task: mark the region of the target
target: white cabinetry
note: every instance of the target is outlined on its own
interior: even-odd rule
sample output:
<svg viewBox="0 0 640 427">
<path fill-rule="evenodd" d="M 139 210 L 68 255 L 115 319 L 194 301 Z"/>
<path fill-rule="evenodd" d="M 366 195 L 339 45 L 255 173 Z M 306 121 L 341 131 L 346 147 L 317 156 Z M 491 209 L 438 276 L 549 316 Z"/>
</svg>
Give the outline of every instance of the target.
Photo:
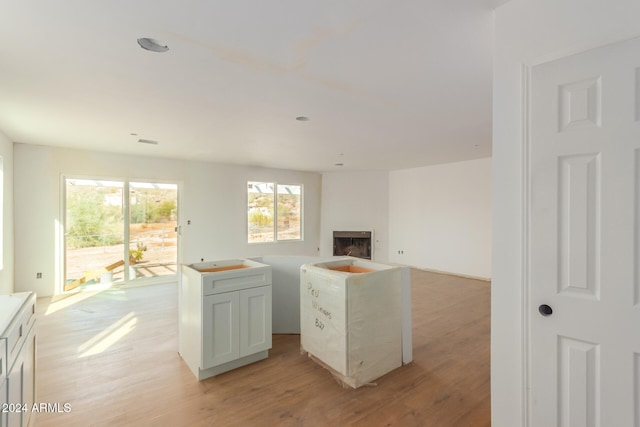
<svg viewBox="0 0 640 427">
<path fill-rule="evenodd" d="M 180 329 L 179 352 L 195 376 L 201 380 L 268 357 L 268 352 L 272 343 L 272 303 L 271 266 L 248 260 L 229 260 L 182 266 L 180 301 Z"/>
<path fill-rule="evenodd" d="M 0 296 L 0 382 L 2 386 L 0 390 L 0 401 L 3 405 L 4 412 L 0 413 L 0 427 L 23 427 L 29 425 L 31 410 L 35 401 L 35 357 L 36 353 L 35 302 L 35 295 L 30 292 L 20 293 Z"/>
<path fill-rule="evenodd" d="M 8 404 L 8 395 L 6 373 L 7 375 L 7 368 L 6 361 L 7 357 L 6 344 L 6 340 L 0 338 L 0 408 Z M 0 411 L 0 426 L 5 426 L 7 422 L 7 414 Z"/>
</svg>

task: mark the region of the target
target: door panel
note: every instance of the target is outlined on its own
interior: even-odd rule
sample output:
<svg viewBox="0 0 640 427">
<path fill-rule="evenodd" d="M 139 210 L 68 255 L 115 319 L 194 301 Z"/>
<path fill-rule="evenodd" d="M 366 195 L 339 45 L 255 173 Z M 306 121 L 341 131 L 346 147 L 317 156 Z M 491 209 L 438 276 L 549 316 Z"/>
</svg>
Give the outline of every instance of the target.
<svg viewBox="0 0 640 427">
<path fill-rule="evenodd" d="M 640 187 L 639 154 L 640 147 L 639 96 L 640 40 L 631 40 L 533 67 L 531 88 L 530 203 L 530 293 L 529 297 L 530 357 L 530 426 L 587 426 L 640 425 L 637 405 L 639 401 L 638 358 L 640 351 L 639 269 L 640 243 Z M 538 311 L 542 304 L 551 306 L 552 314 Z"/>
<path fill-rule="evenodd" d="M 567 426 L 585 426 L 596 425 L 597 416 L 600 399 L 599 375 L 600 357 L 600 346 L 596 344 L 564 337 L 559 337 L 559 392 L 558 401 L 560 425 Z"/>
<path fill-rule="evenodd" d="M 123 182 L 113 181 L 66 178 L 65 183 L 66 204 L 65 215 L 65 291 L 71 290 L 83 284 L 97 283 L 103 277 L 109 277 L 112 282 L 124 280 L 124 255 L 123 251 L 124 233 L 123 198 Z"/>
<path fill-rule="evenodd" d="M 634 401 L 635 409 L 635 425 L 636 427 L 640 426 L 640 353 L 634 353 L 634 387 L 635 403 Z"/>
<path fill-rule="evenodd" d="M 634 248 L 635 252 L 634 257 L 635 266 L 634 273 L 634 303 L 637 307 L 640 303 L 640 224 L 638 220 L 640 217 L 640 149 L 635 149 L 635 180 L 636 184 L 635 189 L 635 209 L 634 207 L 635 228 L 634 232 L 635 238 L 635 243 Z M 640 80 L 636 79 L 636 84 L 639 91 L 640 89 Z M 640 93 L 637 98 L 640 104 Z M 636 111 L 640 111 L 640 107 L 636 107 Z M 635 76 L 639 76 L 637 72 Z M 637 425 L 640 426 L 640 421 Z"/>
<path fill-rule="evenodd" d="M 8 389 L 8 381 L 3 378 L 0 382 L 0 405 L 4 405 L 9 403 L 8 400 L 7 387 Z M 0 411 L 0 427 L 7 427 L 7 421 L 8 413 Z"/>
<path fill-rule="evenodd" d="M 239 358 L 239 322 L 240 318 L 239 309 L 239 292 L 228 292 L 219 294 L 210 295 L 203 298 L 203 353 L 202 357 L 203 363 L 202 369 L 207 369 Z"/>
<path fill-rule="evenodd" d="M 129 235 L 128 260 L 131 267 L 129 271 L 129 280 L 177 274 L 177 207 L 178 197 L 176 184 L 136 182 L 129 182 Z"/>
<path fill-rule="evenodd" d="M 599 298 L 600 285 L 598 272 L 600 263 L 599 245 L 600 241 L 600 201 L 599 192 L 601 177 L 600 154 L 588 154 L 561 157 L 559 161 L 560 165 L 559 178 L 559 277 L 559 287 L 558 291 L 567 295 L 591 297 L 595 299 Z"/>
<path fill-rule="evenodd" d="M 272 291 L 271 286 L 264 286 L 240 291 L 240 317 L 241 321 L 240 328 L 240 355 L 241 357 L 256 353 L 260 351 L 271 349 L 272 344 L 272 313 L 271 309 L 272 305 L 271 297 Z"/>
</svg>

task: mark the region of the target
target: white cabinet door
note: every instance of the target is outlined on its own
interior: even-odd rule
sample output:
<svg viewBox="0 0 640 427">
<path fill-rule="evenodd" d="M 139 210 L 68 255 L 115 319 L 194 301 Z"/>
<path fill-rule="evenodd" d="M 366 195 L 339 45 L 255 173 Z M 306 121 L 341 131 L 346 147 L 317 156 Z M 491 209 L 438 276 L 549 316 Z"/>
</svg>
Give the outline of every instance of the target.
<svg viewBox="0 0 640 427">
<path fill-rule="evenodd" d="M 239 358 L 239 337 L 240 333 L 239 322 L 240 317 L 239 308 L 239 292 L 229 292 L 226 293 L 210 295 L 203 297 L 202 353 L 202 360 L 203 364 L 202 369 L 207 369 Z"/>
<path fill-rule="evenodd" d="M 23 398 L 23 402 L 28 411 L 23 414 L 22 423 L 23 427 L 29 425 L 29 420 L 31 416 L 31 409 L 35 402 L 35 375 L 36 339 L 35 328 L 33 328 L 26 340 L 22 351 L 24 354 L 23 385 L 22 383 Z"/>
<path fill-rule="evenodd" d="M 8 426 L 22 426 L 22 416 L 27 414 L 23 414 L 24 396 L 23 383 L 25 376 L 25 359 L 24 354 L 21 353 L 15 363 L 7 378 L 8 390 L 8 401 L 10 406 L 8 414 Z"/>
<path fill-rule="evenodd" d="M 2 385 L 0 387 L 0 409 L 5 407 L 5 406 L 8 402 L 7 388 L 7 384 L 6 380 L 2 381 Z M 0 412 L 0 427 L 6 427 L 7 425 L 7 414 L 3 412 Z"/>
<path fill-rule="evenodd" d="M 240 356 L 242 357 L 262 351 L 270 349 L 272 345 L 272 300 L 272 291 L 271 286 L 264 286 L 240 291 Z"/>
<path fill-rule="evenodd" d="M 35 399 L 35 333 L 32 328 L 7 378 L 7 383 L 0 392 L 0 402 L 8 401 L 9 405 L 14 405 L 9 410 L 7 419 L 2 418 L 1 427 L 5 426 L 12 427 L 17 426 L 26 427 L 29 423 L 31 412 Z"/>
</svg>

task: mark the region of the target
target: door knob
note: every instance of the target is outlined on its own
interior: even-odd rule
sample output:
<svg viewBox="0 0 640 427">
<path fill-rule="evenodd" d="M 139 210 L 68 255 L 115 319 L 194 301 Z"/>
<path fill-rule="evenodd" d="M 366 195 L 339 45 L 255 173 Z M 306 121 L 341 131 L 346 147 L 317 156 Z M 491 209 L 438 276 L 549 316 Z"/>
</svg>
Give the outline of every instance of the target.
<svg viewBox="0 0 640 427">
<path fill-rule="evenodd" d="M 548 316 L 552 314 L 553 312 L 552 308 L 548 305 L 547 304 L 543 304 L 539 306 L 539 310 L 540 314 L 544 316 Z"/>
</svg>

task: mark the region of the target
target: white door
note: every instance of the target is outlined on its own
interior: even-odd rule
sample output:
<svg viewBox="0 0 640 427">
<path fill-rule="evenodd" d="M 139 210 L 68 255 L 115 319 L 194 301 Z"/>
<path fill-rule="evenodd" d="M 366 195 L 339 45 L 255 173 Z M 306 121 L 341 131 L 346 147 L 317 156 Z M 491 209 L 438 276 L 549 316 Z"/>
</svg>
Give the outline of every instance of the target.
<svg viewBox="0 0 640 427">
<path fill-rule="evenodd" d="M 535 427 L 566 426 L 640 426 L 640 257 L 640 40 L 636 39 L 600 48 L 534 67 L 531 80 L 530 215 L 530 293 L 528 297 L 530 336 L 529 344 L 530 425 Z"/>
</svg>

